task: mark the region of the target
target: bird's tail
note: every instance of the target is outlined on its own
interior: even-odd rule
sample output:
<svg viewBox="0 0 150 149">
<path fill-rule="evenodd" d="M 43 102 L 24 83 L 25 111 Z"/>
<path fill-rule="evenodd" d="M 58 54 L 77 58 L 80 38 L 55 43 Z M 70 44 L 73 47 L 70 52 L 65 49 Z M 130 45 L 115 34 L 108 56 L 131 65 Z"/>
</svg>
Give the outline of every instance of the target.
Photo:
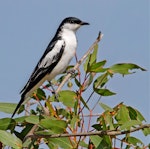
<svg viewBox="0 0 150 149">
<path fill-rule="evenodd" d="M 25 96 L 23 95 L 22 94 L 21 99 L 15 109 L 11 117 L 12 119 L 13 117 L 21 105 L 24 101 L 25 100 Z"/>
</svg>

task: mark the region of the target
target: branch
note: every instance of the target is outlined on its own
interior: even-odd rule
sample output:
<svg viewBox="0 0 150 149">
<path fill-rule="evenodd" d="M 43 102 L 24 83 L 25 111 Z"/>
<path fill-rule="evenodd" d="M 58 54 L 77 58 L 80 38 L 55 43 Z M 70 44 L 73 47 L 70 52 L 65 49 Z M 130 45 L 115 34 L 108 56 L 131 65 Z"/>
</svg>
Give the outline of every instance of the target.
<svg viewBox="0 0 150 149">
<path fill-rule="evenodd" d="M 73 71 L 77 70 L 79 67 L 89 54 L 94 48 L 97 43 L 98 45 L 98 42 L 102 39 L 103 35 L 103 33 L 102 35 L 100 31 L 96 40 L 91 46 L 88 50 L 83 56 L 76 64 L 73 68 Z M 56 95 L 58 93 L 67 81 L 71 76 L 71 73 L 68 73 L 61 83 L 58 87 L 56 91 Z"/>
<path fill-rule="evenodd" d="M 97 135 L 104 136 L 102 135 L 114 136 L 126 134 L 130 133 L 146 128 L 150 128 L 150 124 L 145 124 L 143 125 L 142 125 L 138 127 L 134 128 L 130 130 L 125 131 L 117 130 L 108 130 L 104 131 L 88 132 L 83 133 L 69 134 L 61 134 L 45 135 L 37 135 L 39 134 L 29 135 L 28 137 L 36 139 L 39 138 L 53 138 L 66 137 L 81 136 L 90 136 Z"/>
</svg>

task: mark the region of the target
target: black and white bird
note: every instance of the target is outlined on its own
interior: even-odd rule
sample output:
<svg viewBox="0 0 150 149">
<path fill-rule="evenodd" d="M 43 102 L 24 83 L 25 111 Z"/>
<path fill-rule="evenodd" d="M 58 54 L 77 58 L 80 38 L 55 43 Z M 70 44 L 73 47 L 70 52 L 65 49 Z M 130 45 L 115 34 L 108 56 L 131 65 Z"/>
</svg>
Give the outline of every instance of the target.
<svg viewBox="0 0 150 149">
<path fill-rule="evenodd" d="M 35 90 L 39 88 L 46 80 L 51 81 L 55 76 L 64 72 L 69 64 L 71 60 L 74 56 L 76 52 L 77 44 L 76 32 L 81 26 L 85 25 L 89 25 L 89 23 L 81 21 L 80 19 L 73 17 L 68 17 L 63 20 L 57 30 L 55 35 L 47 47 L 44 53 L 39 61 L 36 66 L 28 81 L 24 87 L 21 91 L 21 99 L 16 107 L 16 108 L 13 113 L 12 116 L 13 117 L 21 105 L 25 100 L 27 98 L 31 96 Z"/>
</svg>

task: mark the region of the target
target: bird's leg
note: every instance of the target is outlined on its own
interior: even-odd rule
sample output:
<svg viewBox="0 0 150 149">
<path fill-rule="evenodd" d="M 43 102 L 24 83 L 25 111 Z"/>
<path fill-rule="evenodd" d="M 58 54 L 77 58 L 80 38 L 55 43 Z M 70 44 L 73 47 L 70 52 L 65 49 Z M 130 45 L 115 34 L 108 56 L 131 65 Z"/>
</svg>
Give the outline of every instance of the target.
<svg viewBox="0 0 150 149">
<path fill-rule="evenodd" d="M 70 69 L 66 71 L 67 74 L 71 74 L 72 79 L 73 78 L 77 75 L 76 74 L 74 69 Z"/>
</svg>

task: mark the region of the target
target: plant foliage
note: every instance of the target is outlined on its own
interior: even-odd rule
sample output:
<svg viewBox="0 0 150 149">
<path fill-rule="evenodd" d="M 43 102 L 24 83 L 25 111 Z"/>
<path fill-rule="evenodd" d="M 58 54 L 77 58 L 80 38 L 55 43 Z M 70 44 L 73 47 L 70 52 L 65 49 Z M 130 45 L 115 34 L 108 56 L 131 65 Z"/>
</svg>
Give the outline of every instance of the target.
<svg viewBox="0 0 150 149">
<path fill-rule="evenodd" d="M 84 70 L 81 75 L 80 71 L 78 71 L 68 84 L 68 88 L 60 91 L 58 95 L 51 94 L 51 93 L 47 88 L 51 86 L 48 83 L 43 90 L 43 88 L 38 89 L 35 96 L 29 101 L 33 101 L 31 105 L 35 104 L 27 114 L 26 116 L 22 116 L 22 114 L 13 119 L 9 118 L 4 118 L 0 119 L 0 137 L 1 147 L 9 146 L 16 149 L 20 149 L 24 147 L 29 148 L 39 148 L 42 143 L 43 143 L 52 149 L 62 148 L 67 149 L 72 149 L 81 147 L 93 149 L 108 148 L 117 148 L 118 143 L 116 145 L 116 141 L 120 144 L 119 148 L 128 148 L 132 147 L 140 149 L 146 146 L 139 138 L 134 137 L 130 131 L 144 124 L 146 121 L 140 112 L 136 109 L 123 103 L 120 103 L 114 107 L 111 107 L 99 101 L 99 98 L 105 96 L 112 96 L 116 94 L 115 92 L 107 88 L 107 84 L 112 77 L 117 74 L 124 75 L 132 74 L 137 69 L 144 71 L 146 70 L 141 67 L 132 63 L 123 63 L 115 64 L 109 67 L 105 67 L 107 60 L 97 61 L 98 45 L 96 45 L 93 50 L 88 56 L 86 60 L 83 65 Z M 54 138 L 50 135 L 60 134 L 73 134 L 89 132 L 96 132 L 99 131 L 103 131 L 100 135 L 83 136 L 57 137 Z M 0 103 L 0 111 L 12 114 L 14 109 L 17 104 L 7 103 Z M 92 124 L 92 120 L 94 117 L 93 111 L 95 106 L 96 105 L 103 109 L 98 112 L 101 113 L 97 115 L 97 119 Z M 145 136 L 150 135 L 150 128 L 145 128 L 141 130 Z M 106 132 L 127 132 L 119 136 L 115 133 L 111 135 L 106 135 Z M 97 99 L 92 99 L 94 93 L 97 94 Z M 93 100 L 93 105 L 89 105 L 89 100 Z M 63 78 L 65 74 L 58 79 L 58 83 Z M 53 87 L 57 87 L 57 81 L 56 79 Z M 25 111 L 24 105 L 19 112 Z M 37 98 L 40 103 L 34 102 Z M 29 134 L 33 136 L 31 138 Z"/>
</svg>

